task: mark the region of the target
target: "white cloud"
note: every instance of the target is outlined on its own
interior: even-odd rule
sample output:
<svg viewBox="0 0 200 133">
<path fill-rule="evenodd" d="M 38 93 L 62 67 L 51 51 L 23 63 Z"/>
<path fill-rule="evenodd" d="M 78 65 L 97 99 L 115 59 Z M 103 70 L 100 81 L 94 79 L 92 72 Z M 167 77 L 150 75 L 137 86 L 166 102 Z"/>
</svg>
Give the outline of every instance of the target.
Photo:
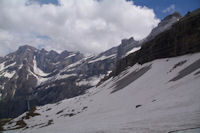
<svg viewBox="0 0 200 133">
<path fill-rule="evenodd" d="M 171 5 L 162 11 L 164 13 L 166 13 L 171 12 L 175 10 L 175 5 L 173 4 Z"/>
<path fill-rule="evenodd" d="M 41 5 L 34 3 L 30 5 L 26 6 L 27 0 L 0 0 L 0 55 L 4 55 L 11 51 L 16 50 L 18 46 L 28 44 L 37 47 L 41 45 L 48 50 L 52 49 L 60 51 L 65 49 L 67 50 L 80 51 L 84 53 L 97 53 L 117 45 L 120 44 L 120 40 L 132 36 L 138 40 L 143 38 L 148 35 L 152 28 L 158 24 L 159 20 L 155 16 L 153 10 L 146 7 L 142 7 L 134 5 L 133 2 L 122 0 L 73 0 L 59 0 L 60 5 L 56 6 L 51 4 Z M 43 38 L 39 36 L 47 36 L 50 38 Z"/>
</svg>

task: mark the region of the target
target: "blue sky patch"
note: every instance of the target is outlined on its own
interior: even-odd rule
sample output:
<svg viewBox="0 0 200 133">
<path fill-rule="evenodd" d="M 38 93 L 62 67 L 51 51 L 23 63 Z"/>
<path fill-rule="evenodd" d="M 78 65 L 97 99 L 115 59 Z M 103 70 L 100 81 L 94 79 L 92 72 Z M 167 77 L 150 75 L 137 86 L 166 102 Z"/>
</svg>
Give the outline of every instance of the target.
<svg viewBox="0 0 200 133">
<path fill-rule="evenodd" d="M 43 35 L 36 35 L 36 37 L 44 40 L 48 40 L 51 39 L 49 36 Z"/>
<path fill-rule="evenodd" d="M 59 5 L 59 4 L 58 0 L 29 0 L 28 3 L 31 4 L 36 2 L 37 3 L 41 5 L 48 4 L 50 4 Z"/>
<path fill-rule="evenodd" d="M 129 1 L 133 1 L 135 5 L 141 6 L 145 6 L 149 8 L 153 9 L 157 17 L 157 18 L 162 19 L 166 16 L 172 13 L 173 12 L 178 11 L 183 16 L 189 11 L 194 11 L 192 10 L 196 9 L 200 7 L 200 0 L 126 0 Z M 39 3 L 40 5 L 49 4 L 59 5 L 59 1 L 57 0 L 29 0 L 28 3 L 28 5 L 34 3 Z M 96 1 L 100 1 L 102 0 L 98 0 Z"/>
<path fill-rule="evenodd" d="M 129 1 L 133 1 L 135 5 L 144 6 L 148 7 L 153 9 L 155 13 L 158 18 L 162 19 L 166 16 L 175 11 L 178 11 L 183 17 L 188 11 L 192 11 L 200 7 L 200 0 L 126 0 Z"/>
</svg>

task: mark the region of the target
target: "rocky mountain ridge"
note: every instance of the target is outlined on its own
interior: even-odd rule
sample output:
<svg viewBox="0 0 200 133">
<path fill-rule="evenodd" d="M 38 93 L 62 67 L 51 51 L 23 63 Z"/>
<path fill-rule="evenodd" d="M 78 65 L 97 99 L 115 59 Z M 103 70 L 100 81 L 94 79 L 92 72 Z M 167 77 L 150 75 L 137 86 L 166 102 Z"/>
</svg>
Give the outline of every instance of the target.
<svg viewBox="0 0 200 133">
<path fill-rule="evenodd" d="M 15 117 L 32 107 L 36 105 L 42 105 L 59 101 L 68 98 L 84 94 L 87 89 L 91 87 L 96 85 L 104 76 L 108 75 L 112 71 L 115 66 L 116 61 L 127 56 L 135 53 L 135 51 L 139 50 L 142 44 L 141 41 L 135 41 L 133 37 L 122 40 L 120 45 L 112 48 L 95 56 L 86 57 L 79 52 L 74 52 L 64 51 L 60 54 L 55 51 L 46 51 L 45 49 L 39 50 L 33 47 L 27 45 L 20 47 L 17 51 L 7 55 L 7 56 L 0 58 L 0 108 L 1 106 L 0 114 L 0 118 L 11 117 Z M 157 29 L 157 34 L 165 30 L 158 30 L 158 29 L 163 29 L 162 26 L 170 28 L 172 24 L 179 20 L 180 15 L 178 17 L 176 14 L 163 20 L 170 23 L 159 24 L 156 28 L 155 27 L 152 31 L 150 39 L 154 38 L 155 33 L 153 32 Z"/>
<path fill-rule="evenodd" d="M 172 57 L 183 55 L 185 54 L 199 52 L 200 50 L 200 9 L 198 9 L 194 11 L 187 14 L 182 18 L 171 26 L 171 28 L 167 29 L 148 41 L 143 43 L 140 50 L 137 51 L 131 54 L 120 60 L 118 60 L 115 71 L 114 70 L 113 75 L 117 75 L 128 67 L 132 66 L 137 63 L 142 64 L 157 59 Z"/>
<path fill-rule="evenodd" d="M 192 54 L 189 54 L 171 58 L 158 59 L 141 65 L 137 64 L 120 73 L 118 76 L 112 77 L 97 87 L 93 87 L 89 89 L 82 95 L 68 99 L 63 100 L 53 104 L 47 104 L 43 106 L 38 106 L 33 108 L 14 119 L 8 119 L 0 122 L 0 131 L 7 133 L 11 132 L 20 133 L 45 133 L 43 132 L 53 133 L 57 132 L 62 133 L 131 133 L 199 133 L 200 129 L 200 102 L 200 90 L 199 86 L 200 76 L 200 52 Z"/>
</svg>

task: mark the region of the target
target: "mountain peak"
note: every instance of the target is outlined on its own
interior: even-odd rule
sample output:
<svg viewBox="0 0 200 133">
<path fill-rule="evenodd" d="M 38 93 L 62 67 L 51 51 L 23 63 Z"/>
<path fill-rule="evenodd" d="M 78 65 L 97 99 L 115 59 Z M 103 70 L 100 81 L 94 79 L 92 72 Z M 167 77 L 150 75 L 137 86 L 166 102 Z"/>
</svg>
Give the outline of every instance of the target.
<svg viewBox="0 0 200 133">
<path fill-rule="evenodd" d="M 48 53 L 55 55 L 59 55 L 56 51 L 52 50 Z"/>
<path fill-rule="evenodd" d="M 161 22 L 164 21 L 172 19 L 173 17 L 179 19 L 182 17 L 180 13 L 178 12 L 173 12 L 173 13 L 165 17 Z"/>
<path fill-rule="evenodd" d="M 172 24 L 176 22 L 181 18 L 183 17 L 179 14 L 181 13 L 175 12 L 167 16 L 162 20 L 161 21 L 158 25 L 158 27 L 167 27 L 167 28 L 171 27 Z"/>
<path fill-rule="evenodd" d="M 144 43 L 150 40 L 151 40 L 160 33 L 166 30 L 170 29 L 171 26 L 182 18 L 183 17 L 179 14 L 181 13 L 175 12 L 167 16 L 162 20 L 161 21 L 158 25 L 157 27 L 153 28 L 150 34 L 142 41 L 140 42 Z"/>
<path fill-rule="evenodd" d="M 35 47 L 28 45 L 23 45 L 18 48 L 21 49 L 19 48 L 23 49 L 21 48 L 26 49 L 28 48 L 33 49 L 37 49 Z"/>
<path fill-rule="evenodd" d="M 24 51 L 29 50 L 33 51 L 38 50 L 34 47 L 29 45 L 22 45 L 24 46 L 20 46 L 17 51 Z"/>
<path fill-rule="evenodd" d="M 121 41 L 121 45 L 124 45 L 131 42 L 135 41 L 133 37 L 128 38 L 130 39 L 122 39 Z"/>
</svg>

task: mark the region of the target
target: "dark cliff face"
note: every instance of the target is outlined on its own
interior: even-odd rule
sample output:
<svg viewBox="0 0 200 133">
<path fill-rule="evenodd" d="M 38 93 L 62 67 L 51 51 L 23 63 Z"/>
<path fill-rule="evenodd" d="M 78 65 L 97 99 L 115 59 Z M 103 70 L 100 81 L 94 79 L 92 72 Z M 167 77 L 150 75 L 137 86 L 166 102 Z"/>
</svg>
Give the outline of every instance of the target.
<svg viewBox="0 0 200 133">
<path fill-rule="evenodd" d="M 161 21 L 158 25 L 158 26 L 153 29 L 152 30 L 150 34 L 141 42 L 144 43 L 151 40 L 156 36 L 166 30 L 170 29 L 173 24 L 177 22 L 177 21 L 181 19 L 182 16 L 177 12 L 175 12 L 167 16 L 162 20 Z"/>
<path fill-rule="evenodd" d="M 115 75 L 117 75 L 126 68 L 126 67 L 131 66 L 137 63 L 142 64 L 156 59 L 172 57 L 178 56 L 190 53 L 200 52 L 200 9 L 199 9 L 187 14 L 177 22 L 169 29 L 159 34 L 153 39 L 143 44 L 140 50 L 118 61 L 116 67 L 114 76 Z"/>
</svg>

